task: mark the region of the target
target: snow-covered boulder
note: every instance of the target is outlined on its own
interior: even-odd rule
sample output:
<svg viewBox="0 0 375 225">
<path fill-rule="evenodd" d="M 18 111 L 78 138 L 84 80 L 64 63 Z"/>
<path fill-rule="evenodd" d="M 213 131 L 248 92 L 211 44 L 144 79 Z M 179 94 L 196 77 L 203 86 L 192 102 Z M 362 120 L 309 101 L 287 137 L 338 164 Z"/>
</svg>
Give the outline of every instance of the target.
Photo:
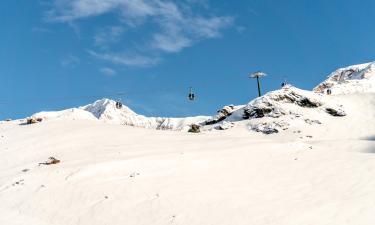
<svg viewBox="0 0 375 225">
<path fill-rule="evenodd" d="M 234 127 L 235 125 L 235 123 L 234 122 L 230 122 L 224 121 L 220 124 L 216 125 L 218 126 L 213 127 L 218 130 L 226 130 Z"/>
<path fill-rule="evenodd" d="M 257 131 L 255 132 L 260 132 L 266 134 L 270 134 L 279 133 L 280 130 L 287 130 L 289 125 L 290 124 L 284 121 L 270 121 L 268 122 L 263 122 L 257 123 L 259 122 L 253 122 L 248 125 L 250 130 Z"/>
<path fill-rule="evenodd" d="M 249 126 L 250 129 L 254 131 L 259 132 L 266 134 L 271 134 L 280 132 L 276 128 L 275 124 L 271 123 L 260 123 L 258 124 L 253 124 Z"/>
<path fill-rule="evenodd" d="M 333 95 L 338 94 L 362 93 L 365 92 L 375 92 L 375 61 L 370 63 L 360 64 L 338 69 L 329 75 L 327 79 L 316 87 L 314 88 L 314 92 L 319 93 L 326 93 L 329 89 Z"/>
</svg>

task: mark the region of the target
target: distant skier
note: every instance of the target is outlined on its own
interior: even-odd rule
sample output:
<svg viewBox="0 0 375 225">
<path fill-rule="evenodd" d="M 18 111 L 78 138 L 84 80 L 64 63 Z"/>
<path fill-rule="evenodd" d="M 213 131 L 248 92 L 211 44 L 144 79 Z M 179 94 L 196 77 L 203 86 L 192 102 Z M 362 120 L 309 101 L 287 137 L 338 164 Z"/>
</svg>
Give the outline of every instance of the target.
<svg viewBox="0 0 375 225">
<path fill-rule="evenodd" d="M 331 89 L 327 89 L 327 95 L 331 95 L 332 93 Z"/>
</svg>

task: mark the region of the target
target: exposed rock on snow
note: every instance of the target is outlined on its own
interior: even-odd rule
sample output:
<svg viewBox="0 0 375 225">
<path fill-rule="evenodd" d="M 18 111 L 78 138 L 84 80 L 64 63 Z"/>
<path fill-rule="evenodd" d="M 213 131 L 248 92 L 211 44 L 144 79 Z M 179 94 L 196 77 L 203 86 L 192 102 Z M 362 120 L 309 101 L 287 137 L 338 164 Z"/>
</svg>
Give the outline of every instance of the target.
<svg viewBox="0 0 375 225">
<path fill-rule="evenodd" d="M 318 120 L 305 119 L 304 121 L 308 124 L 312 125 L 313 124 L 323 124 Z"/>
<path fill-rule="evenodd" d="M 42 122 L 43 119 L 38 117 L 39 118 L 35 117 L 30 117 L 32 118 L 27 118 L 26 123 L 27 124 L 33 124 L 37 123 Z"/>
<path fill-rule="evenodd" d="M 224 120 L 229 116 L 236 110 L 234 105 L 230 105 L 228 106 L 224 106 L 222 109 L 218 110 L 218 114 L 214 116 L 208 120 L 204 122 L 204 125 L 210 125 L 215 124 Z"/>
<path fill-rule="evenodd" d="M 49 157 L 48 160 L 42 163 L 39 163 L 39 165 L 51 165 L 60 163 L 60 160 L 59 160 L 54 157 Z"/>
<path fill-rule="evenodd" d="M 200 126 L 195 124 L 193 124 L 190 126 L 190 130 L 189 128 L 188 132 L 193 133 L 200 133 Z"/>
<path fill-rule="evenodd" d="M 314 88 L 314 92 L 319 93 L 327 93 L 327 90 L 331 90 L 333 95 L 338 94 L 346 94 L 362 92 L 375 92 L 375 61 L 370 63 L 350 66 L 345 68 L 341 68 L 337 70 L 330 74 L 326 80 Z"/>
<path fill-rule="evenodd" d="M 326 112 L 333 116 L 337 116 L 339 117 L 346 116 L 346 113 L 341 109 L 340 108 L 336 109 L 327 107 L 326 110 Z"/>
<path fill-rule="evenodd" d="M 255 104 L 251 106 L 245 108 L 244 111 L 243 119 L 256 118 L 261 118 L 266 116 L 271 117 L 277 118 L 281 116 L 287 114 L 280 108 L 278 108 L 266 101 L 266 102 L 260 101 L 262 102 L 255 102 Z"/>
</svg>

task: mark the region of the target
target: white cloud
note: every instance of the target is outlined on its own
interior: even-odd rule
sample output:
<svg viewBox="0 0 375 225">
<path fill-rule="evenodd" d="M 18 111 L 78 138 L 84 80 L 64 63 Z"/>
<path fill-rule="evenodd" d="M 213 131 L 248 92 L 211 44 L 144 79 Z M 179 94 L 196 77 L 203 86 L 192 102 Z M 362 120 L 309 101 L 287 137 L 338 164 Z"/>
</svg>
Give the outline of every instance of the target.
<svg viewBox="0 0 375 225">
<path fill-rule="evenodd" d="M 130 55 L 122 53 L 99 53 L 92 51 L 88 51 L 89 54 L 94 57 L 98 59 L 104 60 L 112 63 L 126 66 L 130 66 L 147 67 L 155 65 L 159 63 L 160 59 L 156 58 L 153 58 L 140 55 Z"/>
<path fill-rule="evenodd" d="M 54 8 L 50 10 L 47 14 L 47 19 L 53 21 L 66 22 L 70 22 L 79 19 L 101 15 L 112 11 L 119 10 L 125 15 L 129 17 L 142 17 L 149 14 L 153 14 L 153 5 L 147 3 L 142 0 L 54 0 Z"/>
<path fill-rule="evenodd" d="M 103 74 L 109 76 L 113 76 L 117 74 L 118 73 L 114 70 L 110 68 L 106 67 L 102 68 L 101 67 L 100 72 Z"/>
<path fill-rule="evenodd" d="M 149 55 L 159 55 L 165 53 L 176 53 L 181 51 L 185 48 L 192 46 L 196 43 L 203 40 L 220 37 L 222 30 L 227 27 L 233 25 L 233 18 L 226 16 L 213 16 L 209 10 L 208 4 L 207 0 L 114 0 L 54 0 L 54 7 L 47 13 L 47 19 L 51 22 L 62 22 L 71 23 L 77 20 L 88 18 L 111 13 L 117 18 L 115 22 L 121 24 L 121 26 L 107 26 L 107 28 L 100 28 L 98 32 L 94 35 L 94 42 L 96 47 L 107 47 L 111 44 L 116 43 L 120 40 L 127 25 L 131 29 L 142 29 L 142 25 L 146 24 L 154 27 L 143 32 L 148 35 L 136 41 L 131 42 L 132 46 L 126 45 L 127 51 L 135 51 L 136 55 L 114 53 L 114 49 L 106 49 L 111 53 L 101 53 L 99 58 L 128 66 L 156 64 Z M 195 10 L 195 7 L 201 7 L 205 6 L 199 10 Z M 208 13 L 210 16 L 203 15 Z"/>
<path fill-rule="evenodd" d="M 173 35 L 161 34 L 159 33 L 154 35 L 152 42 L 152 47 L 166 52 L 178 52 L 182 50 L 182 49 L 191 45 L 192 44 L 190 39 L 183 36 L 177 35 Z"/>
</svg>

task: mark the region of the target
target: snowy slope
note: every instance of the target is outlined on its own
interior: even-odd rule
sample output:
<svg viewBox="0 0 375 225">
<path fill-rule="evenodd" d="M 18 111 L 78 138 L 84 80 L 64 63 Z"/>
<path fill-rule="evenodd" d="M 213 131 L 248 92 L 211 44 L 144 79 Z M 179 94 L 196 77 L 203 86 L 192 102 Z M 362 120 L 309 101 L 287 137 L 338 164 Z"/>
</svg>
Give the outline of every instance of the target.
<svg viewBox="0 0 375 225">
<path fill-rule="evenodd" d="M 211 224 L 220 225 L 246 225 L 250 224 L 265 225 L 321 225 L 325 224 L 370 225 L 375 223 L 374 207 L 375 165 L 375 94 L 369 93 L 323 97 L 292 88 L 295 93 L 317 100 L 319 107 L 309 108 L 298 105 L 298 98 L 291 102 L 287 100 L 279 101 L 278 97 L 292 94 L 288 90 L 277 91 L 263 99 L 257 99 L 245 107 L 249 109 L 267 102 L 294 113 L 275 117 L 276 113 L 257 118 L 236 121 L 236 126 L 229 130 L 195 134 L 147 129 L 104 123 L 99 120 L 54 119 L 27 126 L 21 126 L 14 122 L 0 122 L 0 225 L 64 225 L 68 224 L 87 225 L 150 225 L 163 225 L 168 224 L 191 225 Z M 291 124 L 287 130 L 270 136 L 248 130 L 248 123 L 257 120 L 282 119 Z M 332 102 L 340 102 L 348 115 L 342 117 L 334 117 L 325 112 L 325 106 Z M 62 161 L 58 165 L 38 165 L 52 156 Z M 304 117 L 319 119 L 322 124 L 308 123 L 297 117 L 296 113 Z"/>
<path fill-rule="evenodd" d="M 33 115 L 33 117 L 45 119 L 50 119 L 69 120 L 97 120 L 97 118 L 91 113 L 85 110 L 76 108 L 71 108 L 73 109 L 68 109 L 60 111 L 44 112 L 37 113 Z"/>
<path fill-rule="evenodd" d="M 43 118 L 42 122 L 26 126 L 23 121 L 0 121 L 0 224 L 9 225 L 105 225 L 164 225 L 168 224 L 191 225 L 211 224 L 220 225 L 281 225 L 321 225 L 325 224 L 370 225 L 375 223 L 374 207 L 375 201 L 375 95 L 368 86 L 373 85 L 372 63 L 337 70 L 326 82 L 333 91 L 333 95 L 321 94 L 326 86 L 310 91 L 303 90 L 290 86 L 268 93 L 241 106 L 228 105 L 222 108 L 212 117 L 172 118 L 158 118 L 141 116 L 125 106 L 118 110 L 113 100 L 103 99 L 82 107 L 55 112 L 42 112 L 32 116 Z M 192 123 L 201 125 L 202 133 L 173 132 L 164 130 L 184 130 Z M 54 165 L 45 165 L 49 157 L 54 157 L 61 162 Z M 345 73 L 352 70 L 357 72 Z"/>
<path fill-rule="evenodd" d="M 330 74 L 326 80 L 313 89 L 318 93 L 326 93 L 327 89 L 331 89 L 333 94 L 347 94 L 354 93 L 375 92 L 375 61 L 370 63 L 350 66 L 345 68 L 341 68 L 337 70 Z"/>
</svg>

